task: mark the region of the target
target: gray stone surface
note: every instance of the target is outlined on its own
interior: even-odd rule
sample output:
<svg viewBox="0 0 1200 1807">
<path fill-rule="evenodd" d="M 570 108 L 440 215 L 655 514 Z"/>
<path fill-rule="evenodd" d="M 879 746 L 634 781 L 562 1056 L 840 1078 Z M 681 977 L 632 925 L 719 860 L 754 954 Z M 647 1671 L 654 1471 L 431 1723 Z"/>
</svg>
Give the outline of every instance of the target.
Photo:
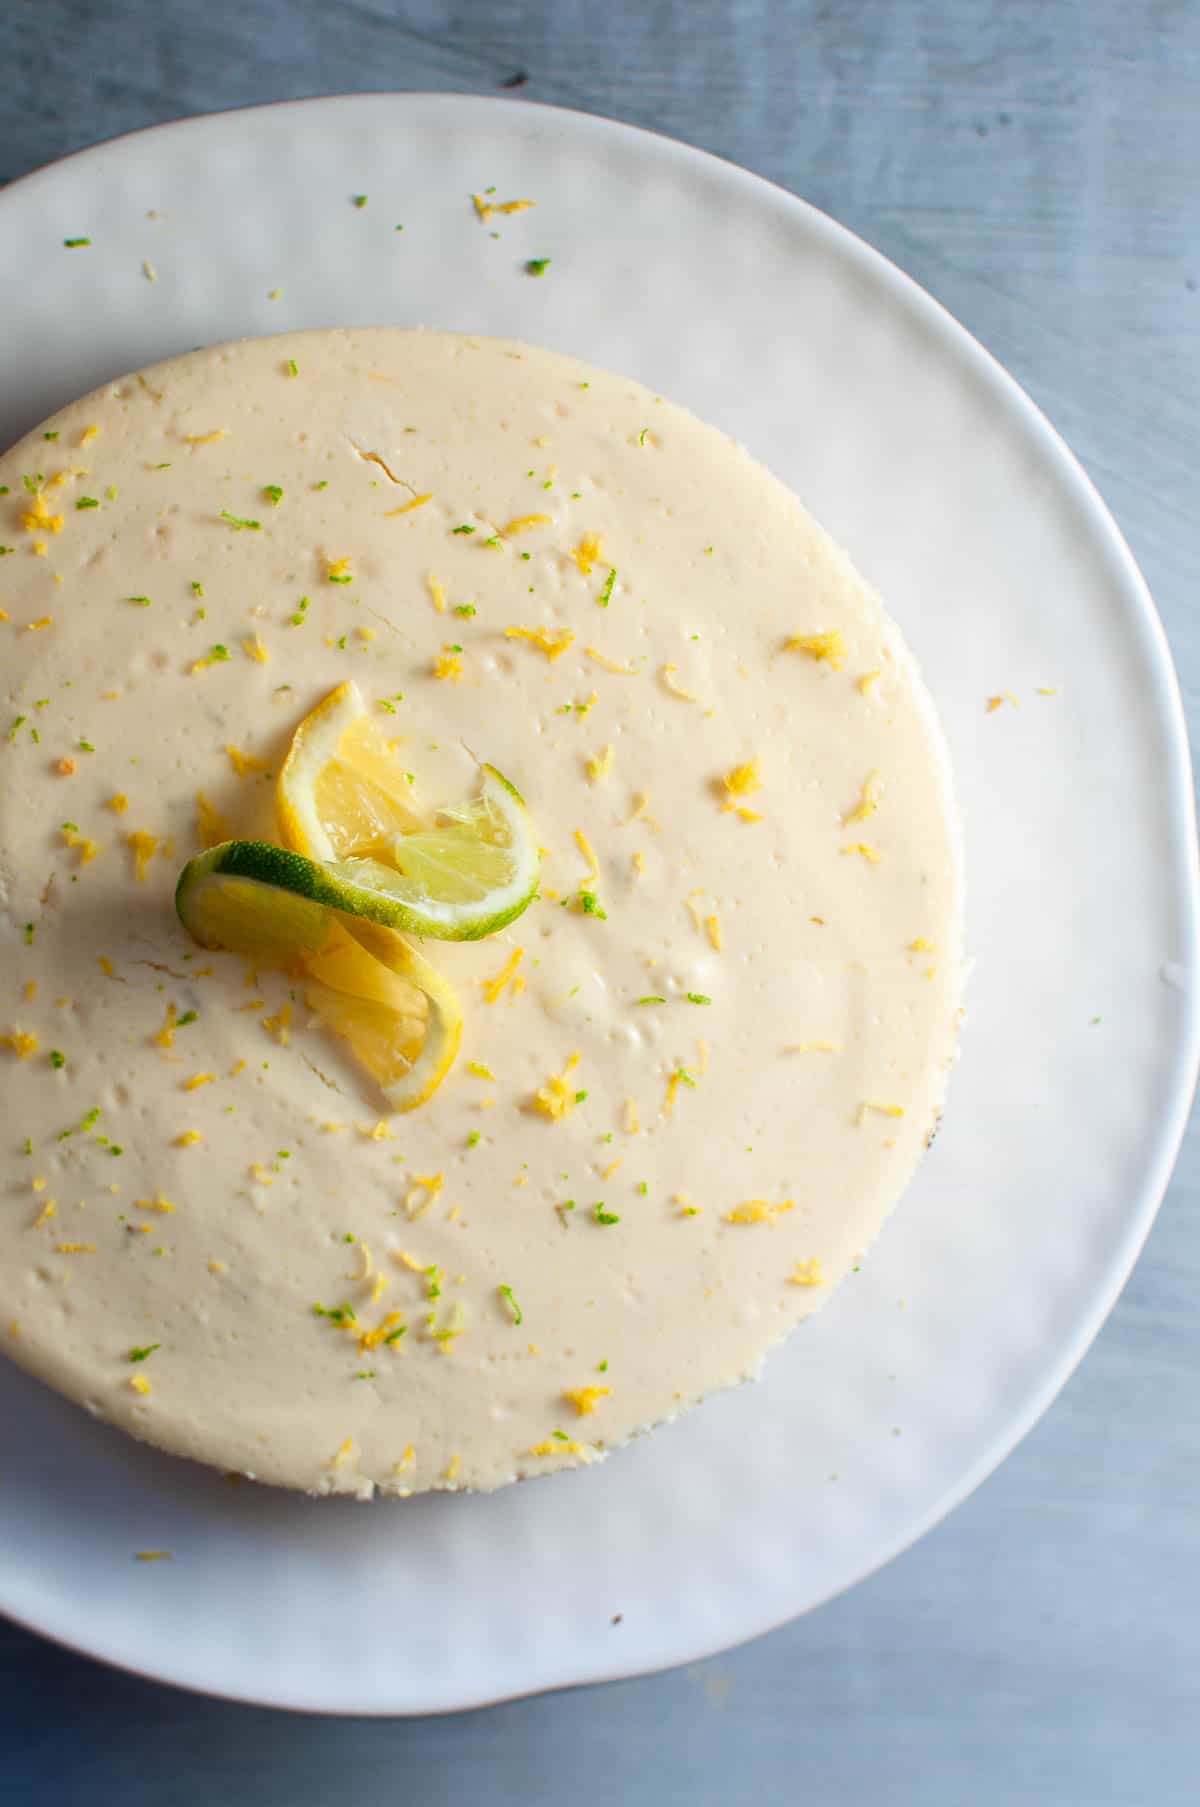
<svg viewBox="0 0 1200 1807">
<path fill-rule="evenodd" d="M 0 180 L 118 132 L 181 115 L 283 97 L 375 87 L 493 91 L 525 71 L 523 94 L 647 124 L 728 156 L 804 195 L 870 240 L 932 291 L 1015 372 L 1082 457 L 1132 543 L 1168 623 L 1193 727 L 1200 698 L 1200 554 L 1195 527 L 1200 441 L 1200 5 L 1182 0 L 584 0 L 342 0 L 156 0 L 10 0 L 0 76 Z M 45 1807 L 206 1807 L 219 1800 L 302 1807 L 340 1800 L 714 1807 L 740 1802 L 905 1807 L 1183 1807 L 1200 1799 L 1200 1320 L 1200 1145 L 1193 1130 L 1157 1229 L 1112 1321 L 1050 1415 L 992 1480 L 924 1543 L 839 1602 L 739 1651 L 668 1676 L 530 1701 L 454 1719 L 356 1724 L 294 1718 L 193 1699 L 109 1672 L 0 1624 L 0 1800 Z"/>
</svg>

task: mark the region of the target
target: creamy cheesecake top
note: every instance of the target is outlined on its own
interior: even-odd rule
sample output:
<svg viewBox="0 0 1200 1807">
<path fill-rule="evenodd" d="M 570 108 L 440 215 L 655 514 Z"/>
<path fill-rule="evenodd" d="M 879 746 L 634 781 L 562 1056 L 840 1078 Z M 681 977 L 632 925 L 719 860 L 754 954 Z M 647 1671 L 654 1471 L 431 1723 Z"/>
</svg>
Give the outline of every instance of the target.
<svg viewBox="0 0 1200 1807">
<path fill-rule="evenodd" d="M 873 592 L 784 486 L 723 435 L 634 382 L 519 343 L 384 329 L 312 332 L 203 350 L 114 383 L 57 415 L 0 459 L 0 1071 L 3 1087 L 0 1337 L 8 1355 L 94 1413 L 166 1449 L 293 1488 L 362 1494 L 496 1485 L 588 1460 L 757 1369 L 771 1345 L 825 1300 L 873 1238 L 916 1167 L 936 1120 L 953 1054 L 961 985 L 959 856 L 945 745 L 913 661 Z M 310 1018 L 292 979 L 193 944 L 172 909 L 178 868 L 202 846 L 234 834 L 276 839 L 273 780 L 298 722 L 347 677 L 395 744 L 419 812 L 473 793 L 480 759 L 496 765 L 525 796 L 544 852 L 540 896 L 514 924 L 478 944 L 422 943 L 462 1000 L 460 1059 L 427 1105 L 395 1116 L 343 1044 Z"/>
</svg>

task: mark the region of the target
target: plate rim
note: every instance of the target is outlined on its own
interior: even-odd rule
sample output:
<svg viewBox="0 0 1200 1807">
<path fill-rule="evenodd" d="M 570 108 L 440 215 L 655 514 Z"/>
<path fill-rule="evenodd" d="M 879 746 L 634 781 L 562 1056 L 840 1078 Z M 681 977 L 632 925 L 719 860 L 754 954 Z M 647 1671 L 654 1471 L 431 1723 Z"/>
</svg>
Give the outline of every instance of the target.
<svg viewBox="0 0 1200 1807">
<path fill-rule="evenodd" d="M 421 89 L 375 89 L 358 92 L 334 92 L 219 109 L 156 123 L 104 138 L 24 173 L 0 188 L 0 235 L 8 197 L 53 180 L 72 165 L 163 134 L 199 134 L 219 122 L 299 110 L 350 113 L 367 103 L 420 103 L 465 116 L 484 108 L 537 120 L 561 121 L 577 132 L 642 141 L 653 154 L 707 167 L 718 178 L 803 215 L 806 229 L 881 287 L 903 308 L 931 328 L 942 350 L 976 372 L 1017 417 L 1024 433 L 1040 441 L 1059 483 L 1086 519 L 1090 539 L 1122 587 L 1146 636 L 1145 650 L 1154 681 L 1147 688 L 1170 750 L 1164 785 L 1175 846 L 1167 888 L 1179 905 L 1182 965 L 1194 969 L 1200 942 L 1200 861 L 1190 745 L 1182 692 L 1166 631 L 1150 589 L 1117 522 L 1080 459 L 1045 413 L 1004 365 L 948 308 L 884 253 L 837 219 L 783 185 L 681 138 L 586 110 L 503 95 Z M 236 1689 L 193 1678 L 178 1664 L 173 1671 L 147 1667 L 129 1655 L 0 1603 L 0 1616 L 58 1646 L 139 1678 L 233 1703 L 350 1719 L 438 1717 L 597 1683 L 648 1676 L 732 1650 L 823 1606 L 879 1571 L 922 1539 L 984 1482 L 1039 1422 L 1082 1361 L 1118 1301 L 1158 1214 L 1174 1171 L 1200 1077 L 1200 988 L 1193 982 L 1186 991 L 1172 1067 L 1145 1162 L 1145 1177 L 1130 1201 L 1123 1235 L 1110 1254 L 1103 1287 L 1097 1287 L 1075 1336 L 1059 1352 L 1043 1381 L 1009 1416 L 983 1453 L 870 1565 L 801 1606 L 667 1661 L 616 1661 L 576 1668 L 563 1679 L 479 1690 L 451 1705 L 373 1709 L 318 1701 L 293 1688 L 285 1698 L 261 1687 Z"/>
</svg>

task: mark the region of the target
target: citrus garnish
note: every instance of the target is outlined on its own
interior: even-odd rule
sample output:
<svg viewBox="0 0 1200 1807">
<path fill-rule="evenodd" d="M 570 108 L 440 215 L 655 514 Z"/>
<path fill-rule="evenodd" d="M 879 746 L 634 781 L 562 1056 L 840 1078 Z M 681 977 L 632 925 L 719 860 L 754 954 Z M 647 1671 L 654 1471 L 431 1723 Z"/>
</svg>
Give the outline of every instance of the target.
<svg viewBox="0 0 1200 1807">
<path fill-rule="evenodd" d="M 423 823 L 409 802 L 407 779 L 374 720 L 368 717 L 356 685 L 350 680 L 331 692 L 298 726 L 278 780 L 277 807 L 283 838 L 296 853 L 320 862 L 339 894 L 334 906 L 417 936 L 451 940 L 477 940 L 509 924 L 528 906 L 537 891 L 540 861 L 533 825 L 520 793 L 492 766 L 482 765 L 479 796 L 466 803 L 438 810 L 433 824 Z"/>
<path fill-rule="evenodd" d="M 322 866 L 264 842 L 226 842 L 192 859 L 183 870 L 176 889 L 176 908 L 183 924 L 201 945 L 243 954 L 257 963 L 297 968 L 306 977 L 305 1000 L 327 1028 L 344 1039 L 378 1083 L 394 1111 L 409 1111 L 430 1098 L 452 1066 L 461 1039 L 462 1015 L 455 992 L 436 970 L 392 929 L 340 903 L 341 890 Z"/>
</svg>

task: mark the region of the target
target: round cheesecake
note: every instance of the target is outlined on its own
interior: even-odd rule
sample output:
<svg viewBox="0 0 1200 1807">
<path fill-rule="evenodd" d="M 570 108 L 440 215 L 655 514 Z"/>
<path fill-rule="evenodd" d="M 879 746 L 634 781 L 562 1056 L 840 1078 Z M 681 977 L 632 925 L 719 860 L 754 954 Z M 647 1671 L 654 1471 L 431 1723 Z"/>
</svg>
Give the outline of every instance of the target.
<svg viewBox="0 0 1200 1807">
<path fill-rule="evenodd" d="M 914 663 L 876 596 L 789 491 L 728 438 L 632 381 L 526 346 L 446 333 L 319 331 L 202 350 L 117 382 L 64 410 L 0 459 L 0 1068 L 5 1106 L 0 1227 L 0 1337 L 7 1355 L 93 1413 L 162 1448 L 294 1489 L 360 1494 L 484 1488 L 586 1462 L 759 1368 L 771 1345 L 823 1303 L 873 1239 L 916 1168 L 937 1119 L 954 1050 L 961 986 L 959 853 L 945 744 Z M 480 761 L 495 766 L 525 797 L 543 853 L 539 895 L 516 922 L 477 943 L 421 943 L 462 1004 L 463 1049 L 441 1086 L 421 1108 L 395 1116 L 347 1046 L 311 1016 L 293 978 L 195 945 L 172 907 L 179 868 L 203 847 L 234 835 L 276 841 L 275 780 L 297 725 L 347 678 L 385 732 L 425 818 L 477 791 Z"/>
</svg>

